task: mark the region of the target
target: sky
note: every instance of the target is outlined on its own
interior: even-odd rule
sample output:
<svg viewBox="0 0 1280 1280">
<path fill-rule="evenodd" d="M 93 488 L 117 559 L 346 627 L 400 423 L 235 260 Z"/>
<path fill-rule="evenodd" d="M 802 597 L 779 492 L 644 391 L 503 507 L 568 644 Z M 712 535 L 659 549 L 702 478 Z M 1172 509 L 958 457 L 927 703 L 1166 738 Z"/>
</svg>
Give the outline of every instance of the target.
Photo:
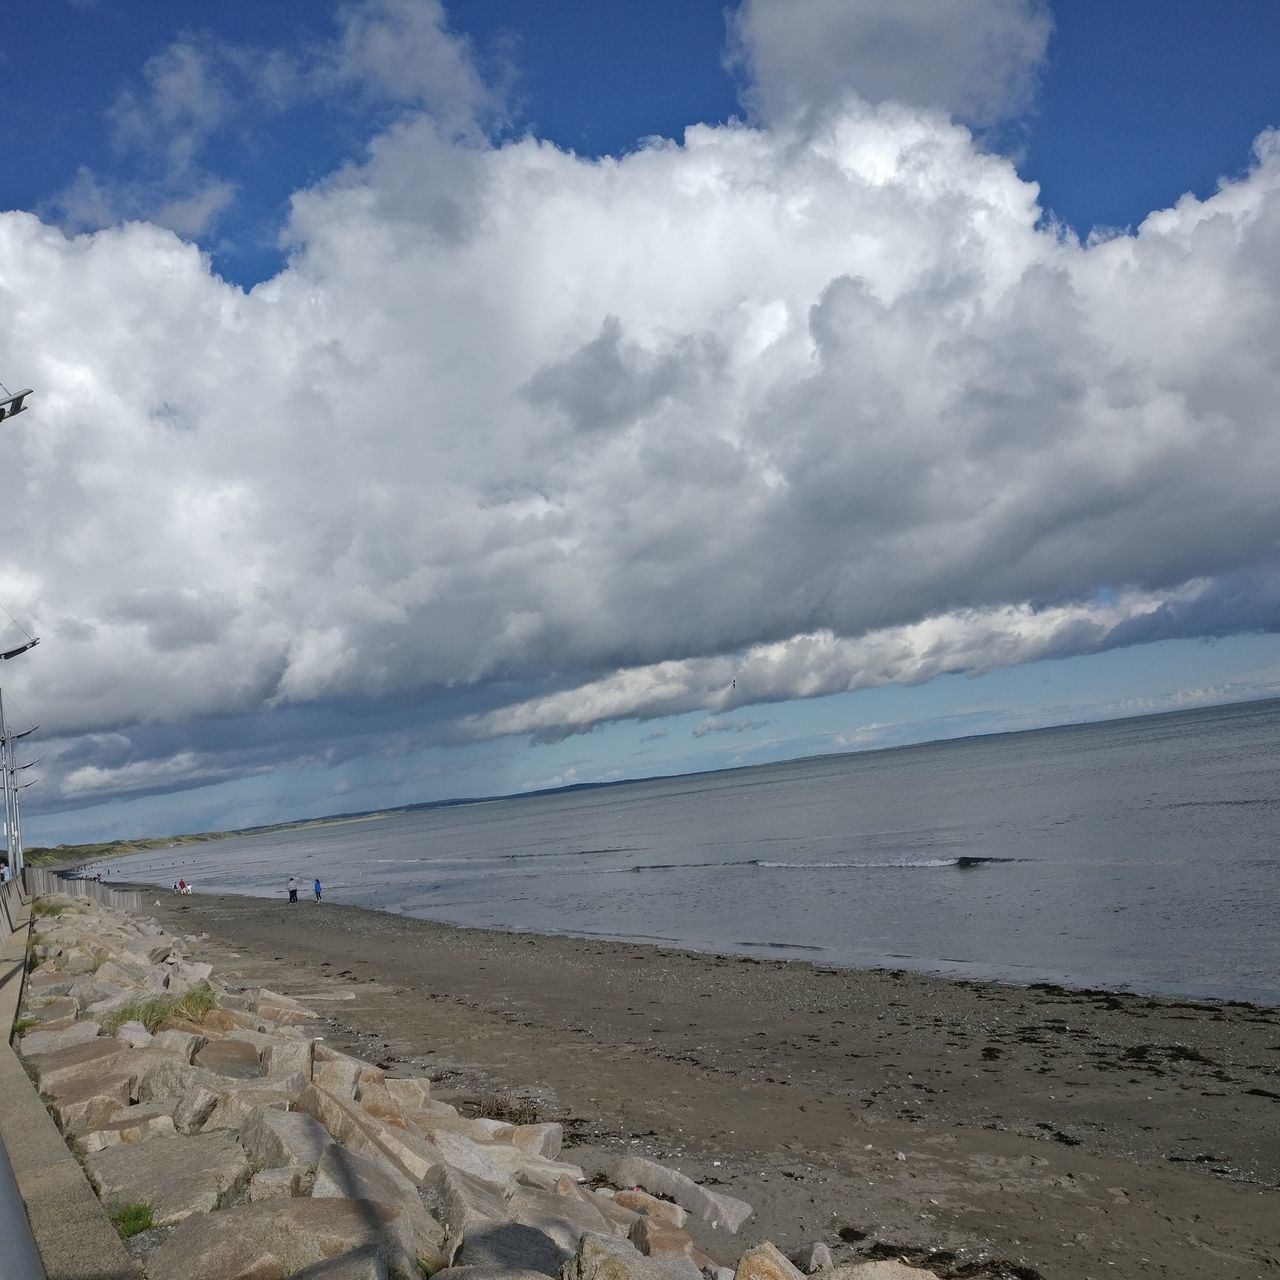
<svg viewBox="0 0 1280 1280">
<path fill-rule="evenodd" d="M 447 798 L 706 769 L 1280 694 L 1280 433 L 1280 133 L 1280 8 L 1241 0 L 927 0 L 616 0 L 356 0 L 315 4 L 52 0 L 11 13 L 0 38 L 0 381 L 35 390 L 28 413 L 0 425 L 0 643 L 42 642 L 0 668 L 6 717 L 39 762 L 22 800 L 28 845 L 232 827 Z"/>
</svg>

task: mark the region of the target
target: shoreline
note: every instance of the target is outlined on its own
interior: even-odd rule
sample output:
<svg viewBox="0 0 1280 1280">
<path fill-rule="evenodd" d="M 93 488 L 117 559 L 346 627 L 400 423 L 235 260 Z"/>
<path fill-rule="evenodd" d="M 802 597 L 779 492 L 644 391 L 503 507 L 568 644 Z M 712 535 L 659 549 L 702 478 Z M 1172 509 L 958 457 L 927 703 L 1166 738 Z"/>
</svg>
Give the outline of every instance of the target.
<svg viewBox="0 0 1280 1280">
<path fill-rule="evenodd" d="M 463 1094 L 491 1088 L 525 1089 L 574 1136 L 584 1166 L 593 1151 L 625 1148 L 677 1163 L 697 1178 L 722 1178 L 758 1207 L 743 1235 L 793 1247 L 817 1238 L 848 1252 L 875 1242 L 927 1256 L 930 1250 L 1002 1258 L 1052 1280 L 1086 1274 L 1256 1276 L 1280 1265 L 1273 1224 L 1280 1205 L 1280 1011 L 1261 1006 L 954 979 L 905 971 L 832 968 L 810 960 L 724 956 L 593 938 L 469 929 L 363 908 L 202 893 L 182 898 L 143 885 L 144 912 L 185 933 L 207 932 L 220 970 L 262 980 L 329 1011 L 326 1035 L 366 1057 L 424 1066 Z"/>
<path fill-rule="evenodd" d="M 552 931 L 518 928 L 496 929 L 413 915 L 390 908 L 343 903 L 327 897 L 323 905 L 411 921 L 438 928 L 493 935 L 572 939 L 586 943 L 600 942 L 619 947 L 650 947 L 708 959 L 742 959 L 803 965 L 845 973 L 907 973 L 944 982 L 982 984 L 1024 991 L 1037 990 L 1103 998 L 1110 996 L 1180 1002 L 1191 1005 L 1244 1007 L 1261 1011 L 1280 1011 L 1280 999 L 1262 1000 L 1242 996 L 1151 988 L 1124 983 L 1076 982 L 1065 976 L 1016 978 L 980 971 L 997 967 L 977 962 L 953 961 L 954 969 L 938 967 L 945 962 L 932 961 L 916 967 L 910 963 L 915 957 L 903 955 L 885 955 L 882 962 L 858 963 L 819 958 L 822 948 L 790 943 L 740 943 L 741 950 L 717 949 L 710 945 L 702 950 L 679 941 L 648 935 L 617 935 L 600 932 L 564 930 Z M 196 889 L 192 897 L 240 899 L 267 904 L 279 901 L 276 893 L 268 895 L 246 892 Z M 168 897 L 172 891 L 162 883 L 122 879 L 104 882 L 109 887 Z M 47 868 L 59 873 L 74 871 L 78 864 Z M 303 882 L 301 896 L 306 898 L 311 889 Z"/>
</svg>

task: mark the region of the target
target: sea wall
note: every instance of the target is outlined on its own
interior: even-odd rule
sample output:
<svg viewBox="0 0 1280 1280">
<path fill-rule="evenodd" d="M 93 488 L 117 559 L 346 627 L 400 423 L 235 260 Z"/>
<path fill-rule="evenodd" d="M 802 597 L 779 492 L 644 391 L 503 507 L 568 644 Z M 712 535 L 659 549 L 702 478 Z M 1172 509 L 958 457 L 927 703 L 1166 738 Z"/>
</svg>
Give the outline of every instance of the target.
<svg viewBox="0 0 1280 1280">
<path fill-rule="evenodd" d="M 225 980 L 199 959 L 201 937 L 179 937 L 98 897 L 116 892 L 84 881 L 85 893 L 40 898 L 19 1045 L 28 1073 L 106 1209 L 127 1234 L 133 1263 L 152 1280 L 222 1280 L 295 1276 L 406 1280 L 432 1273 L 446 1280 L 795 1280 L 819 1270 L 826 1280 L 895 1280 L 933 1275 L 889 1260 L 836 1267 L 820 1244 L 790 1260 L 765 1241 L 732 1258 L 699 1247 L 703 1231 L 738 1231 L 753 1213 L 746 1201 L 644 1158 L 620 1158 L 594 1183 L 562 1148 L 561 1125 L 465 1115 L 433 1095 L 429 1078 L 396 1075 L 329 1046 L 317 1033 L 318 1015 L 288 994 Z"/>
</svg>

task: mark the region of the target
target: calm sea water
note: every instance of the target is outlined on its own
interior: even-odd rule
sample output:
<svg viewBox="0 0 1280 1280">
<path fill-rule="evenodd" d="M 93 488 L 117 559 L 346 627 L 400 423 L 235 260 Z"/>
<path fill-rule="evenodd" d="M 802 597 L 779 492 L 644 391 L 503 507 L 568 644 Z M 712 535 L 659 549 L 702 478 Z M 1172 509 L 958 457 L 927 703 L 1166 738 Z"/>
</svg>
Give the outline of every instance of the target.
<svg viewBox="0 0 1280 1280">
<path fill-rule="evenodd" d="M 597 936 L 855 966 L 887 966 L 1020 982 L 1043 981 L 1280 1003 L 1280 702 L 1270 702 L 834 757 L 556 795 L 517 798 L 250 837 L 130 857 L 112 865 L 112 877 L 171 885 L 182 874 L 200 890 L 284 896 L 285 879 L 320 877 L 331 900 L 465 925 Z"/>
</svg>

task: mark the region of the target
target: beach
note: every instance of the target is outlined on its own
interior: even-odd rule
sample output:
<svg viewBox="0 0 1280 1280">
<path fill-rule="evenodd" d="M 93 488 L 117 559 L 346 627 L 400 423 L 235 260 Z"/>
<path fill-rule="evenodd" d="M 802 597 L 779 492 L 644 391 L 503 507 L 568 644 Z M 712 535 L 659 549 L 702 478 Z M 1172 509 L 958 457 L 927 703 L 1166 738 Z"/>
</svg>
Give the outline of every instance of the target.
<svg viewBox="0 0 1280 1280">
<path fill-rule="evenodd" d="M 180 898 L 144 885 L 144 910 L 177 932 L 209 935 L 200 948 L 220 972 L 267 983 L 322 1010 L 328 1041 L 391 1068 L 424 1069 L 458 1100 L 508 1088 L 536 1099 L 541 1118 L 563 1121 L 577 1161 L 590 1171 L 595 1153 L 625 1150 L 652 1156 L 707 1182 L 720 1181 L 757 1208 L 735 1244 L 769 1238 L 784 1249 L 821 1239 L 840 1257 L 907 1256 L 945 1275 L 1223 1277 L 1264 1277 L 1280 1271 L 1280 1009 L 953 980 L 893 970 L 856 970 L 568 937 L 466 929 L 339 905 L 202 894 Z"/>
</svg>

